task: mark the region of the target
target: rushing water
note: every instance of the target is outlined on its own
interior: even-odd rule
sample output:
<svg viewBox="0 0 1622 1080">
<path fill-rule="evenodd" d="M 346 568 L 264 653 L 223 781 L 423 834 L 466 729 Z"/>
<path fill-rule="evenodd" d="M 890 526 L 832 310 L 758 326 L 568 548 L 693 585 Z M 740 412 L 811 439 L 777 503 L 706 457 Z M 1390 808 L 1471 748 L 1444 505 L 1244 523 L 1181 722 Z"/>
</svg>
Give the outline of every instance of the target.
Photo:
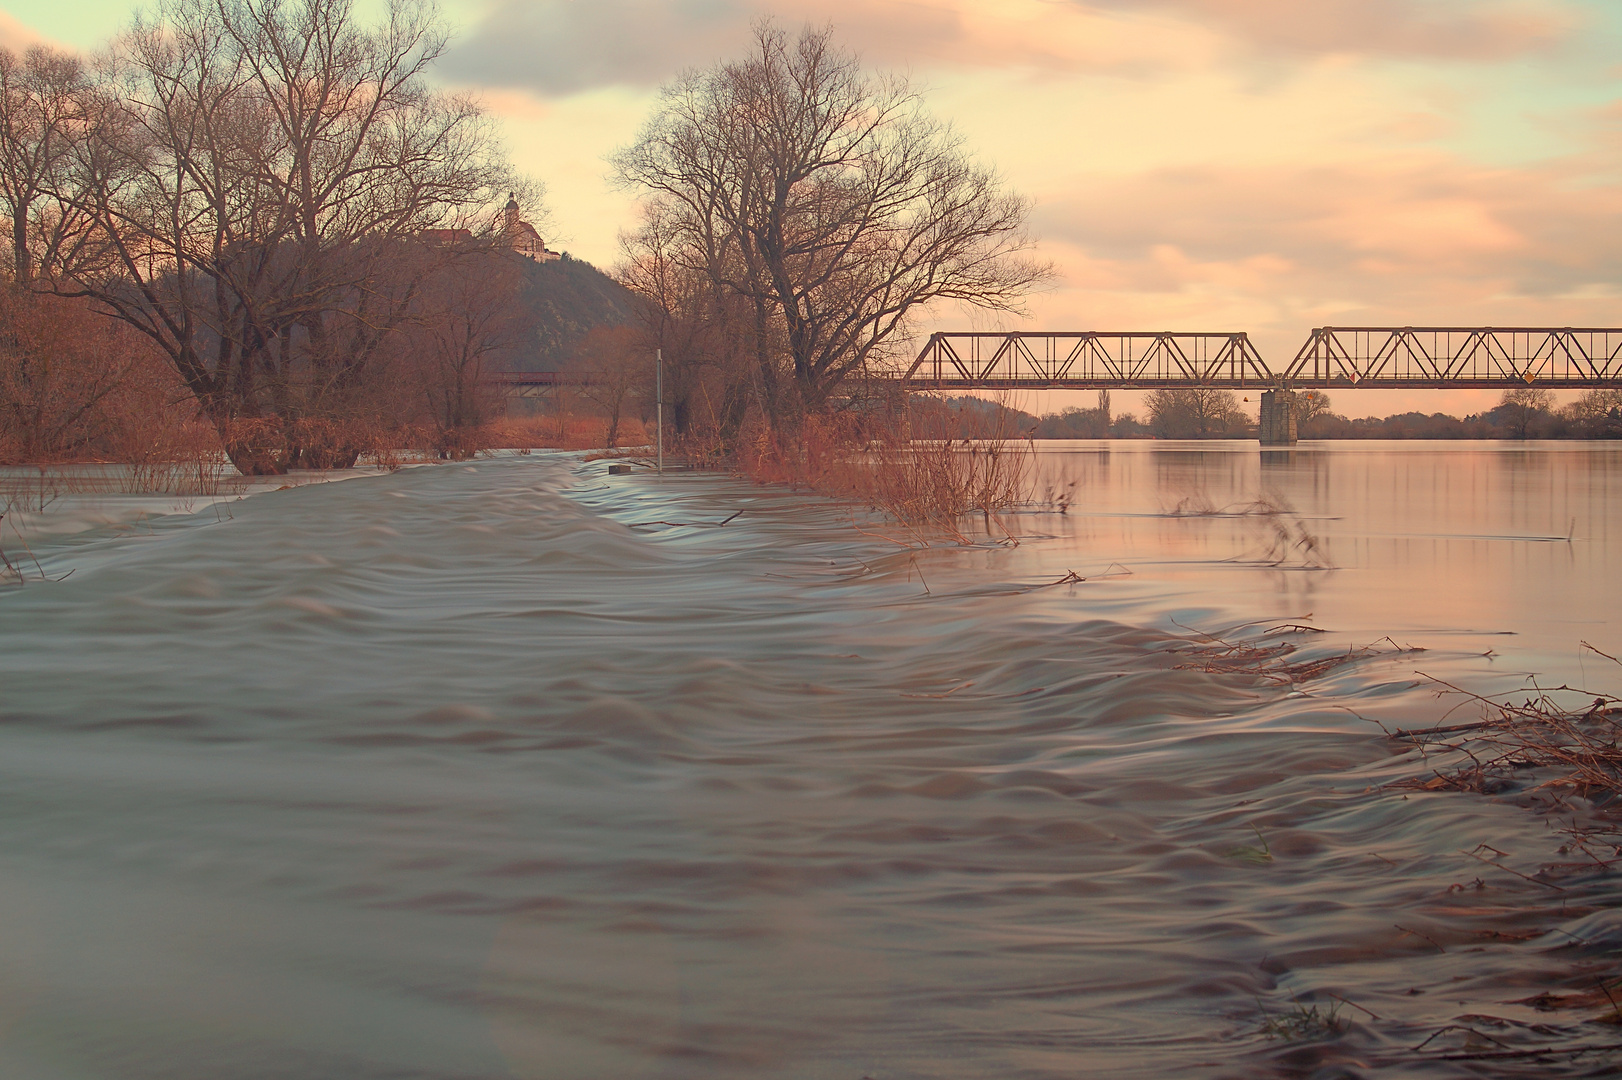
<svg viewBox="0 0 1622 1080">
<path fill-rule="evenodd" d="M 1622 679 L 1579 641 L 1616 653 L 1622 543 L 1622 450 L 1612 445 L 1314 445 L 1263 459 L 1252 444 L 1110 443 L 1044 447 L 1035 485 L 1072 505 L 1007 518 L 1021 545 L 915 548 L 867 514 L 713 475 L 615 476 L 565 455 L 498 459 L 288 490 L 123 530 L 39 531 L 31 546 L 49 577 L 0 592 L 0 1073 L 6 1077 L 900 1078 L 1616 1075 L 1622 1053 L 1511 1055 L 1622 1042 L 1592 1011 L 1539 1011 L 1526 999 L 1614 978 L 1622 925 L 1615 877 L 1598 868 L 1529 879 L 1557 857 L 1553 820 L 1511 799 L 1381 788 L 1426 768 L 1373 724 L 1434 724 L 1447 709 L 1416 671 L 1488 692 L 1523 686 L 1528 673 L 1613 690 Z M 1378 654 L 1296 687 L 1186 666 L 1199 633 L 1244 637 L 1309 620 L 1329 634 L 1278 633 L 1315 658 L 1390 636 Z"/>
</svg>

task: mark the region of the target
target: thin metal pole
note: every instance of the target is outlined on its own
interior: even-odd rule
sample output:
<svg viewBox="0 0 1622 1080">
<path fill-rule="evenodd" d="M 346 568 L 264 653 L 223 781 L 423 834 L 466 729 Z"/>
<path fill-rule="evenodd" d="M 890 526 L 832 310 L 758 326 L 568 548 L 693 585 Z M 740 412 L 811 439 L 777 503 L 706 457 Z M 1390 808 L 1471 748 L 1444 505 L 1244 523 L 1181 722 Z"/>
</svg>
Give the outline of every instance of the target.
<svg viewBox="0 0 1622 1080">
<path fill-rule="evenodd" d="M 656 437 L 658 461 L 657 472 L 662 476 L 663 464 L 663 406 L 662 375 L 662 349 L 656 349 L 656 387 L 657 433 Z"/>
</svg>

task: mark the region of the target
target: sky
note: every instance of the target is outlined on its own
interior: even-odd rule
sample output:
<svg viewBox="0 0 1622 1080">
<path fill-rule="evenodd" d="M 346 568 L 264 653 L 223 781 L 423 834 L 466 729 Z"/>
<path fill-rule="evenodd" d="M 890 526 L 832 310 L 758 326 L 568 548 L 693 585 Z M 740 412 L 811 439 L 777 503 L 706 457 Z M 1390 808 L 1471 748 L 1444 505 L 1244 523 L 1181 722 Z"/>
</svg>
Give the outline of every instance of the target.
<svg viewBox="0 0 1622 1080">
<path fill-rule="evenodd" d="M 1034 203 L 1031 231 L 1057 275 L 1018 318 L 942 308 L 918 323 L 919 338 L 936 329 L 1246 331 L 1276 369 L 1321 325 L 1622 326 L 1622 4 L 1614 0 L 442 0 L 456 35 L 436 74 L 447 85 L 476 92 L 500 119 L 516 164 L 547 184 L 553 246 L 610 269 L 618 258 L 618 233 L 635 223 L 635 197 L 611 186 L 605 156 L 632 141 L 656 103 L 657 87 L 680 72 L 742 53 L 755 17 L 771 14 L 786 26 L 827 23 L 871 67 L 909 72 L 938 116 L 954 123 L 975 153 Z M 0 43 L 16 47 L 37 40 L 87 52 L 126 24 L 137 6 L 126 0 L 0 2 Z M 1334 409 L 1356 417 L 1416 409 L 1466 414 L 1495 404 L 1495 391 L 1349 391 L 1335 396 Z M 1082 395 L 1048 395 L 1025 406 L 1039 412 L 1086 402 Z"/>
</svg>

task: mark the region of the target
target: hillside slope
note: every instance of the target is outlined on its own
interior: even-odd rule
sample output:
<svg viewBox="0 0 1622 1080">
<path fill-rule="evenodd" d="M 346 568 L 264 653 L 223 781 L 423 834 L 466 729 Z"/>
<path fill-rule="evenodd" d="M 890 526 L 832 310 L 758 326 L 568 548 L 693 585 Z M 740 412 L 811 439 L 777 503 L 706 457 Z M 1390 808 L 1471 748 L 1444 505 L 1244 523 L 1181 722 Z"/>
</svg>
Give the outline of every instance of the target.
<svg viewBox="0 0 1622 1080">
<path fill-rule="evenodd" d="M 555 370 L 566 365 L 571 350 L 586 333 L 600 325 L 618 326 L 635 321 L 637 296 L 589 263 L 566 256 L 559 261 L 530 264 L 526 269 L 527 278 L 522 301 L 536 319 L 534 338 L 512 355 L 511 369 L 528 371 Z"/>
</svg>

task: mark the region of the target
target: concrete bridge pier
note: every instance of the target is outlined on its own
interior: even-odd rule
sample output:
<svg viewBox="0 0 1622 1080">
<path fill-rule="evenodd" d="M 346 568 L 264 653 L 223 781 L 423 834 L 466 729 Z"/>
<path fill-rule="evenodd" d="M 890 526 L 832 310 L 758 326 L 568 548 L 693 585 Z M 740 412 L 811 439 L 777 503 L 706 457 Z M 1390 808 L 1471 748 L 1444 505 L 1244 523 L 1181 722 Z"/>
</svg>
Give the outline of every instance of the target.
<svg viewBox="0 0 1622 1080">
<path fill-rule="evenodd" d="M 1259 436 L 1261 446 L 1294 446 L 1297 442 L 1297 425 L 1295 407 L 1295 391 L 1276 389 L 1262 392 L 1259 419 Z"/>
</svg>

